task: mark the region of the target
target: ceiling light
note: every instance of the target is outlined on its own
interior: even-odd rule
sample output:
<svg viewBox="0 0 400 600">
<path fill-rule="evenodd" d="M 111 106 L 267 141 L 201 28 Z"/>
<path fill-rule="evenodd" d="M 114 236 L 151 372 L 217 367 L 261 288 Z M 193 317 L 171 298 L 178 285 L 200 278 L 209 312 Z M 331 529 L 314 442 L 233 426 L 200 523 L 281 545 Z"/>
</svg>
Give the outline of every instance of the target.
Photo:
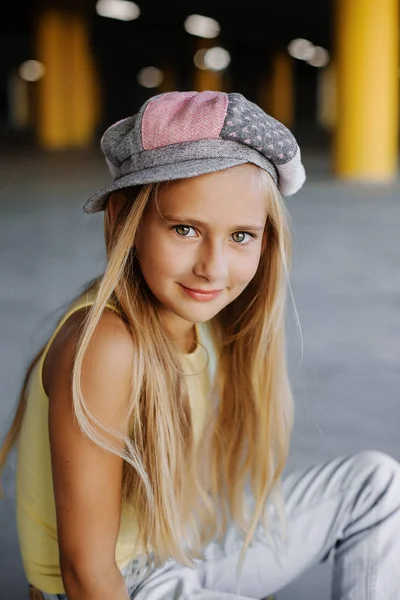
<svg viewBox="0 0 400 600">
<path fill-rule="evenodd" d="M 324 48 L 319 46 L 317 46 L 313 49 L 315 50 L 313 57 L 309 60 L 307 61 L 311 66 L 318 67 L 324 67 L 328 64 L 330 60 L 330 56 L 328 51 Z"/>
<path fill-rule="evenodd" d="M 206 68 L 215 71 L 219 71 L 224 69 L 230 64 L 231 58 L 229 52 L 225 49 L 221 47 L 215 47 L 208 49 L 204 56 L 204 61 Z"/>
<path fill-rule="evenodd" d="M 164 78 L 163 73 L 160 69 L 150 66 L 141 69 L 138 73 L 137 79 L 140 85 L 147 88 L 155 88 L 162 84 Z"/>
<path fill-rule="evenodd" d="M 213 38 L 217 37 L 220 32 L 220 27 L 219 23 L 215 20 L 211 18 L 196 14 L 188 16 L 184 23 L 185 30 L 189 33 L 196 36 L 204 38 Z"/>
<path fill-rule="evenodd" d="M 133 2 L 126 0 L 98 0 L 96 7 L 97 14 L 101 16 L 126 21 L 136 20 L 140 14 L 140 9 L 138 5 Z"/>
<path fill-rule="evenodd" d="M 32 82 L 36 82 L 44 76 L 46 72 L 45 66 L 41 62 L 34 60 L 28 60 L 21 64 L 19 68 L 19 74 L 22 79 L 26 81 Z"/>
<path fill-rule="evenodd" d="M 302 38 L 298 38 L 291 41 L 288 46 L 288 52 L 292 57 L 300 60 L 304 60 L 308 61 L 312 59 L 315 52 L 315 48 L 313 44 L 308 40 Z"/>
</svg>

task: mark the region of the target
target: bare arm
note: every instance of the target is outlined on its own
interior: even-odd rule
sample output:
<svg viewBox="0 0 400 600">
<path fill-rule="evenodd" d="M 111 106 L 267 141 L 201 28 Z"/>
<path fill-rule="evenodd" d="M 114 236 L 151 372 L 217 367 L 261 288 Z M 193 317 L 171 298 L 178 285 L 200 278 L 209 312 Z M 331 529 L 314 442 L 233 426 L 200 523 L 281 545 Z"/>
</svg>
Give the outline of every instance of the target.
<svg viewBox="0 0 400 600">
<path fill-rule="evenodd" d="M 82 314 L 72 316 L 61 335 L 58 345 L 56 340 L 48 378 L 49 410 L 49 427 L 61 570 L 68 600 L 129 600 L 126 587 L 115 560 L 115 550 L 120 522 L 122 473 L 123 460 L 101 449 L 83 435 L 73 415 L 71 384 L 72 366 L 77 343 L 76 326 Z M 103 315 L 89 346 L 83 365 L 82 377 L 84 395 L 90 411 L 103 423 L 126 434 L 126 422 L 125 415 L 130 387 L 131 367 L 134 353 L 132 340 L 124 325 L 115 314 L 107 311 Z"/>
</svg>

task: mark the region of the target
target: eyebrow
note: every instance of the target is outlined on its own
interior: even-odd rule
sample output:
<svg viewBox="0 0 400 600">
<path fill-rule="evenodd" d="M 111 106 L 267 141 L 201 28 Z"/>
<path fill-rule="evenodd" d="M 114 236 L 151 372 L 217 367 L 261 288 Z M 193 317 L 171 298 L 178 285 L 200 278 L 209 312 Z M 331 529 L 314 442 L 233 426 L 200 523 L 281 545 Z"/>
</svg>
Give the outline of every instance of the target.
<svg viewBox="0 0 400 600">
<path fill-rule="evenodd" d="M 189 223 L 201 227 L 208 228 L 209 226 L 208 224 L 198 220 L 188 217 L 168 214 L 164 214 L 163 219 L 170 221 L 183 223 L 188 224 Z M 242 231 L 246 230 L 263 231 L 265 226 L 253 225 L 247 224 L 249 225 L 237 225 L 232 228 L 233 229 Z"/>
</svg>

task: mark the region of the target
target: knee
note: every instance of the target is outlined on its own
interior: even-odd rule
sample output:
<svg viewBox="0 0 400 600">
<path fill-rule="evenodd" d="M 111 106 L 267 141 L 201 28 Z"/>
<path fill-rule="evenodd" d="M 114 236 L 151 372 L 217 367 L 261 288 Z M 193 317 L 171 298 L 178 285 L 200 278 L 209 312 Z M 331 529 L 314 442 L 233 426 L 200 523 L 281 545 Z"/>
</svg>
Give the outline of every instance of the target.
<svg viewBox="0 0 400 600">
<path fill-rule="evenodd" d="M 397 471 L 400 467 L 400 463 L 394 458 L 390 455 L 384 452 L 376 450 L 367 450 L 358 452 L 355 456 L 358 457 L 358 461 L 360 465 L 368 466 L 373 470 L 384 470 L 388 471 L 392 470 Z"/>
<path fill-rule="evenodd" d="M 365 479 L 374 487 L 384 488 L 394 486 L 400 490 L 400 463 L 390 455 L 380 451 L 369 450 L 357 453 L 354 457 L 354 468 L 356 473 L 364 475 Z"/>
</svg>

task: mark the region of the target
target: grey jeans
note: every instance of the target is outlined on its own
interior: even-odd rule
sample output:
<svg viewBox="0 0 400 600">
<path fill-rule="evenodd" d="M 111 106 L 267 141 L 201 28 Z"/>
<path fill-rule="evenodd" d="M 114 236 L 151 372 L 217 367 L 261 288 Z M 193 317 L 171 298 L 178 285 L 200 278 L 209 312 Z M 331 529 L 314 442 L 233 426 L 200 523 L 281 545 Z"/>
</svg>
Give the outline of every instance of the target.
<svg viewBox="0 0 400 600">
<path fill-rule="evenodd" d="M 332 600 L 398 600 L 400 596 L 400 464 L 382 452 L 366 451 L 347 457 L 343 457 L 288 475 L 283 482 L 286 510 L 287 527 L 285 543 L 278 535 L 278 519 L 272 510 L 270 524 L 271 540 L 266 540 L 260 527 L 244 558 L 238 593 L 236 575 L 242 540 L 233 529 L 229 530 L 223 545 L 213 543 L 205 549 L 205 561 L 199 561 L 195 570 L 170 561 L 150 574 L 144 581 L 130 589 L 131 600 L 233 600 L 260 599 L 281 589 L 310 566 L 331 556 L 333 560 L 333 577 Z M 57 596 L 44 595 L 47 600 L 55 600 Z M 66 596 L 58 596 L 60 600 L 66 600 Z"/>
</svg>

